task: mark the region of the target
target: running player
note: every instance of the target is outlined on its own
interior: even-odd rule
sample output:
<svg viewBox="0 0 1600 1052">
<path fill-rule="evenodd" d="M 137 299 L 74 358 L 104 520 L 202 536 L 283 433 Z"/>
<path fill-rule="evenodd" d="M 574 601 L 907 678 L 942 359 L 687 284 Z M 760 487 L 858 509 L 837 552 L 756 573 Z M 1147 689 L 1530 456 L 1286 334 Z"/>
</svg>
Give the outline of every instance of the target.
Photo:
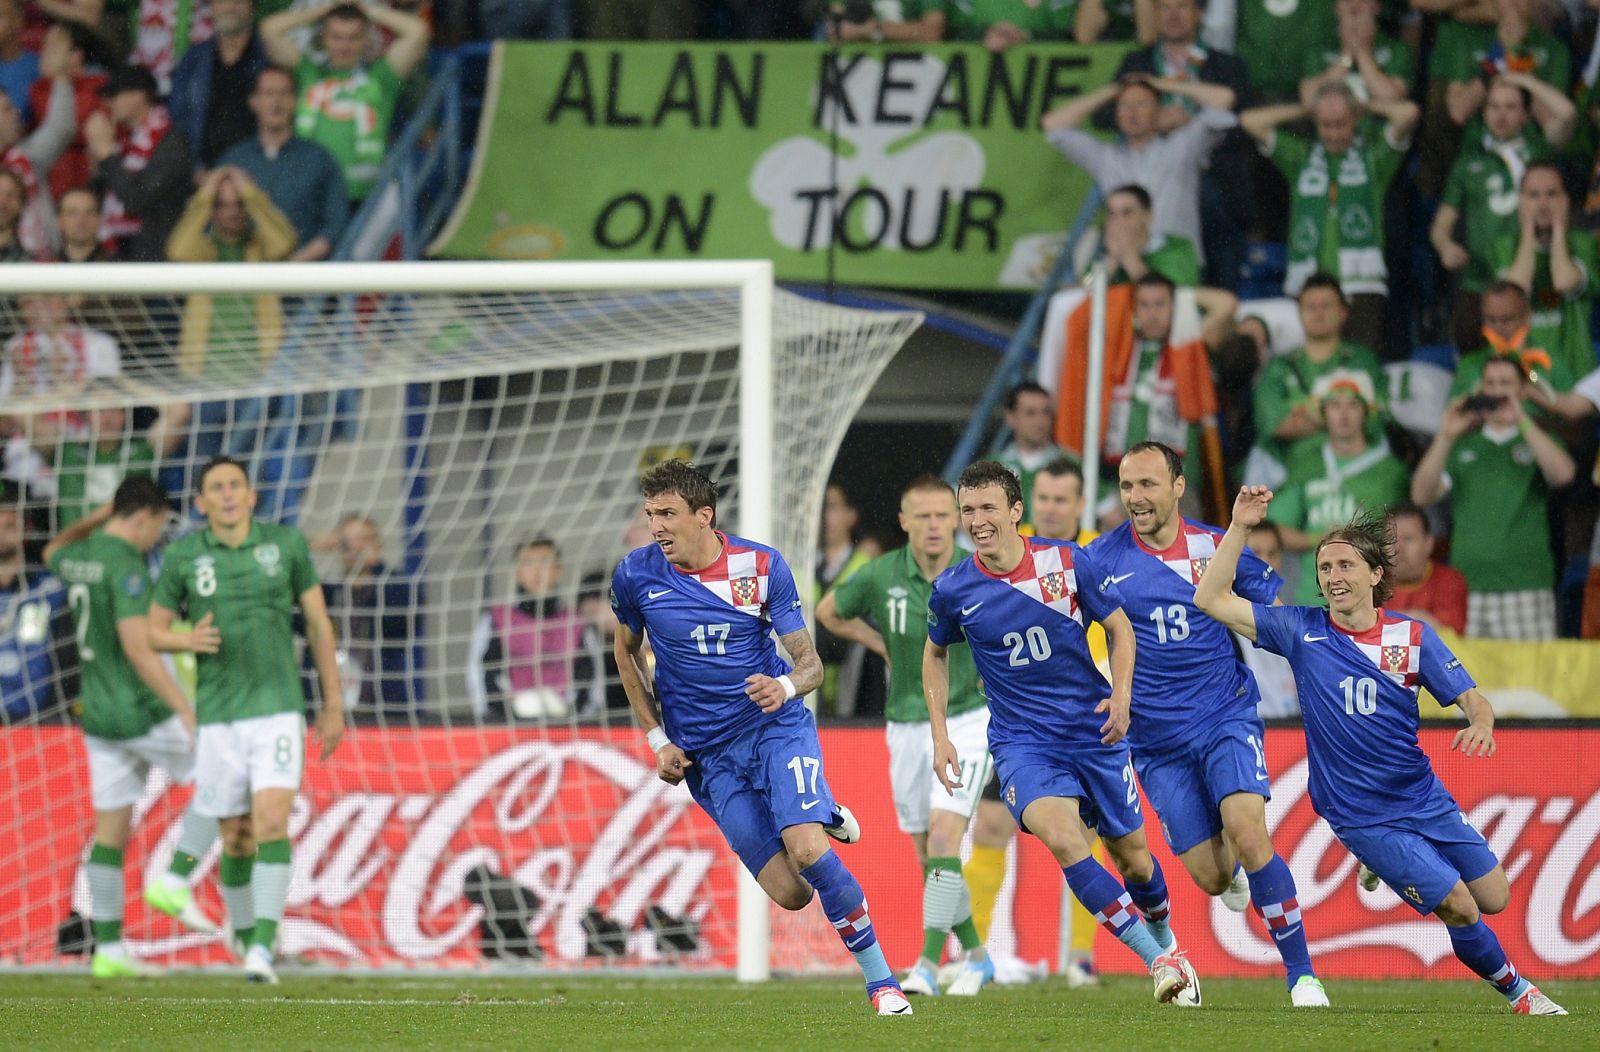
<svg viewBox="0 0 1600 1052">
<path fill-rule="evenodd" d="M 829 845 L 827 837 L 853 843 L 861 832 L 848 811 L 836 805 L 822 769 L 821 747 L 811 715 L 799 699 L 821 684 L 822 666 L 806 627 L 791 571 L 776 549 L 716 530 L 716 488 L 698 468 L 678 459 L 649 468 L 641 480 L 644 507 L 655 542 L 626 555 L 614 573 L 611 600 L 619 622 L 615 652 L 624 688 L 657 759 L 659 777 L 671 784 L 687 781 L 693 797 L 719 827 L 738 857 L 774 902 L 793 912 L 804 908 L 814 895 L 865 975 L 868 996 L 879 1015 L 910 1015 L 912 1011 L 878 944 L 861 887 Z M 654 692 L 639 653 L 647 635 L 655 657 Z M 777 655 L 771 637 L 775 631 L 794 664 L 792 668 Z"/>
<path fill-rule="evenodd" d="M 95 832 L 87 866 L 95 947 L 90 970 L 98 979 L 151 974 L 153 970 L 127 953 L 121 942 L 124 895 L 123 854 L 130 834 L 133 807 L 143 795 L 151 766 L 162 767 L 179 786 L 193 782 L 195 715 L 189 701 L 150 645 L 145 617 L 152 590 L 145 557 L 161 538 L 170 513 L 166 494 L 152 479 L 137 477 L 122 481 L 110 504 L 72 524 L 46 546 L 43 557 L 66 586 L 75 625 L 81 673 L 82 724 L 89 761 Z M 215 820 L 199 813 L 191 800 L 169 870 L 146 887 L 146 900 L 195 931 L 210 933 L 218 929 L 192 899 L 188 878 L 218 833 Z"/>
<path fill-rule="evenodd" d="M 1272 846 L 1264 813 L 1271 786 L 1264 753 L 1264 727 L 1256 711 L 1260 691 L 1226 630 L 1195 608 L 1193 588 L 1215 550 L 1221 531 L 1185 518 L 1177 510 L 1187 485 L 1178 453 L 1157 441 L 1133 445 L 1119 463 L 1119 492 L 1128 520 L 1089 545 L 1087 550 L 1120 590 L 1139 645 L 1128 738 L 1140 781 L 1160 819 L 1165 838 L 1199 887 L 1239 912 L 1251 901 L 1260 915 L 1283 920 L 1270 926 L 1285 969 L 1294 1007 L 1328 1007 L 1326 993 L 1311 964 L 1292 872 Z M 1247 550 L 1237 588 L 1256 603 L 1273 604 L 1283 582 L 1276 572 Z"/>
<path fill-rule="evenodd" d="M 1452 746 L 1467 756 L 1493 756 L 1494 712 L 1460 662 L 1426 624 L 1380 608 L 1393 590 L 1392 554 L 1383 514 L 1365 516 L 1325 534 L 1315 549 L 1316 580 L 1329 608 L 1302 606 L 1275 607 L 1253 602 L 1231 592 L 1248 531 L 1264 519 L 1273 493 L 1264 487 L 1244 487 L 1236 499 L 1231 523 L 1194 592 L 1195 604 L 1210 617 L 1292 663 L 1307 739 L 1311 802 L 1340 840 L 1420 915 L 1435 914 L 1445 923 L 1456 957 L 1504 996 L 1516 1014 L 1563 1015 L 1567 1012 L 1517 973 L 1480 914 L 1503 911 L 1509 899 L 1508 880 L 1497 858 L 1434 773 L 1418 741 L 1418 688 L 1425 688 L 1443 705 L 1459 705 L 1470 722 L 1453 737 Z M 1268 917 L 1268 925 L 1276 929 L 1284 918 Z"/>
<path fill-rule="evenodd" d="M 197 809 L 220 820 L 224 851 L 218 874 L 234 933 L 245 945 L 244 972 L 252 982 L 277 983 L 272 956 L 292 873 L 288 818 L 303 775 L 306 707 L 295 651 L 293 615 L 297 605 L 319 678 L 323 706 L 315 724 L 323 761 L 333 753 L 344 733 L 343 704 L 331 625 L 305 536 L 292 526 L 252 521 L 256 495 L 241 464 L 220 455 L 200 470 L 196 503 L 208 525 L 169 546 L 149 612 L 151 639 L 159 650 L 193 650 L 197 655 Z M 190 633 L 173 633 L 169 626 L 181 609 L 196 626 Z"/>
<path fill-rule="evenodd" d="M 899 524 L 909 538 L 906 546 L 870 561 L 824 597 L 817 609 L 817 621 L 836 637 L 856 642 L 884 658 L 890 670 L 886 736 L 890 755 L 891 786 L 900 829 L 911 836 L 924 872 L 923 904 L 924 942 L 921 954 L 902 982 L 905 993 L 937 996 L 940 992 L 939 964 L 952 931 L 965 952 L 947 985 L 951 995 L 975 996 L 994 972 L 973 922 L 971 899 L 962 873 L 961 842 L 992 769 L 987 743 L 988 712 L 967 646 L 952 647 L 948 730 L 964 758 L 963 788 L 952 796 L 934 783 L 930 731 L 921 680 L 921 659 L 927 636 L 927 604 L 933 580 L 962 555 L 955 545 L 956 508 L 954 492 L 944 480 L 928 474 L 912 481 L 901 494 Z M 863 619 L 871 615 L 878 628 Z"/>
<path fill-rule="evenodd" d="M 957 493 L 962 522 L 976 547 L 976 557 L 950 568 L 935 582 L 929 605 L 929 640 L 924 654 L 923 679 L 933 737 L 935 774 L 951 793 L 960 787 L 960 756 L 946 729 L 950 645 L 967 641 L 991 703 L 990 743 L 1007 803 L 1020 828 L 1040 838 L 1062 866 L 1070 890 L 1105 928 L 1139 955 L 1154 976 L 1156 1000 L 1167 1004 L 1189 990 L 1198 1005 L 1198 983 L 1189 961 L 1166 949 L 1173 945 L 1165 880 L 1147 848 L 1131 757 L 1119 744 L 1127 729 L 1135 640 L 1116 587 L 1077 544 L 1021 537 L 1022 495 L 1016 476 L 998 461 L 979 461 L 963 471 Z M 1111 644 L 1112 685 L 1108 685 L 1090 657 L 1084 628 L 1091 619 L 1103 624 Z M 1126 889 L 1090 856 L 1085 824 L 1099 832 L 1127 884 Z"/>
</svg>

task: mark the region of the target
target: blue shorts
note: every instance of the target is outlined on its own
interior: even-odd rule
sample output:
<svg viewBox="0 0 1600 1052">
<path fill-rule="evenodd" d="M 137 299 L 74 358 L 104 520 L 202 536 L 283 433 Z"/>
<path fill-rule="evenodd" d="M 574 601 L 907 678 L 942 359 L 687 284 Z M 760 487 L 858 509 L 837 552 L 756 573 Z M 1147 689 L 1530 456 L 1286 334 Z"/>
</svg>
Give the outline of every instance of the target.
<svg viewBox="0 0 1600 1052">
<path fill-rule="evenodd" d="M 1447 809 L 1433 812 L 1424 817 L 1409 816 L 1379 825 L 1346 828 L 1334 827 L 1335 833 L 1344 845 L 1422 916 L 1433 913 L 1459 880 L 1470 883 L 1492 871 L 1500 862 L 1483 837 L 1446 794 Z"/>
<path fill-rule="evenodd" d="M 1179 855 L 1223 832 L 1219 804 L 1228 795 L 1244 792 L 1270 799 L 1270 780 L 1263 751 L 1264 727 L 1258 718 L 1228 719 L 1203 731 L 1194 740 L 1171 752 L 1150 756 L 1135 754 L 1134 761 L 1140 781 L 1161 822 L 1163 834 L 1172 852 Z"/>
<path fill-rule="evenodd" d="M 1137 784 L 1130 755 L 1127 748 L 1096 745 L 1048 753 L 1001 747 L 993 753 L 1003 799 L 1022 832 L 1030 832 L 1021 817 L 1029 804 L 1044 797 L 1076 798 L 1082 820 L 1103 838 L 1117 839 L 1143 827 Z"/>
<path fill-rule="evenodd" d="M 766 720 L 737 737 L 689 755 L 693 762 L 685 778 L 693 798 L 715 822 L 745 867 L 756 876 L 767 863 L 784 848 L 780 832 L 787 827 L 815 822 L 832 822 L 835 802 L 822 771 L 821 749 L 814 721 L 802 707 L 800 720 Z"/>
</svg>

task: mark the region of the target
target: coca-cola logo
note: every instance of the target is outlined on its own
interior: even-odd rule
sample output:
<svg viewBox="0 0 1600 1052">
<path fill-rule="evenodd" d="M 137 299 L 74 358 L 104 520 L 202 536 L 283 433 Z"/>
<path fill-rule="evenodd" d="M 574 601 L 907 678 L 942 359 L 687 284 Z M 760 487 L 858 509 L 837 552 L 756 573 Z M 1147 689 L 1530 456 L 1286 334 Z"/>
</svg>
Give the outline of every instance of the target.
<svg viewBox="0 0 1600 1052">
<path fill-rule="evenodd" d="M 1600 791 L 1596 791 L 1573 816 L 1577 801 L 1571 796 L 1540 797 L 1497 793 L 1485 796 L 1466 813 L 1466 819 L 1483 834 L 1505 869 L 1514 900 L 1524 889 L 1529 899 L 1524 912 L 1527 941 L 1544 965 L 1562 967 L 1586 962 L 1600 951 L 1600 871 L 1593 854 L 1600 837 Z M 1308 761 L 1302 757 L 1275 778 L 1265 815 L 1276 846 L 1293 872 L 1312 958 L 1350 949 L 1382 947 L 1400 951 L 1427 968 L 1452 955 L 1448 932 L 1437 920 L 1419 916 L 1385 884 L 1368 893 L 1355 882 L 1358 862 L 1338 840 L 1326 822 L 1309 814 Z M 1277 965 L 1280 957 L 1264 925 L 1249 911 L 1239 915 L 1212 898 L 1208 909 L 1212 935 L 1234 960 L 1254 965 Z M 1537 824 L 1556 828 L 1560 833 L 1543 853 L 1528 845 Z M 1297 840 L 1288 840 L 1280 832 L 1287 826 L 1299 831 Z"/>
<path fill-rule="evenodd" d="M 483 864 L 535 891 L 541 903 L 528 930 L 549 933 L 543 944 L 561 961 L 582 961 L 587 945 L 582 918 L 594 906 L 629 930 L 637 930 L 646 906 L 655 903 L 672 915 L 703 919 L 711 912 L 713 866 L 732 857 L 707 823 L 691 829 L 683 815 L 692 802 L 686 786 L 669 786 L 657 779 L 654 767 L 603 741 L 577 740 L 564 742 L 528 741 L 486 755 L 439 794 L 359 791 L 337 793 L 318 811 L 303 794 L 296 800 L 289 827 L 294 847 L 294 871 L 280 941 L 281 953 L 330 955 L 354 964 L 375 964 L 389 958 L 422 963 L 456 951 L 474 950 L 482 910 L 463 897 L 463 876 Z M 145 880 L 166 869 L 180 830 L 182 815 L 174 815 L 145 862 Z M 137 953 L 168 952 L 205 944 L 206 936 L 187 936 L 133 945 Z M 654 940 L 640 933 L 630 943 L 629 954 L 649 961 L 657 955 Z M 168 787 L 154 781 L 135 814 L 136 823 L 158 802 Z M 79 868 L 80 912 L 87 914 L 87 881 Z M 216 848 L 202 864 L 201 876 L 215 863 Z"/>
</svg>

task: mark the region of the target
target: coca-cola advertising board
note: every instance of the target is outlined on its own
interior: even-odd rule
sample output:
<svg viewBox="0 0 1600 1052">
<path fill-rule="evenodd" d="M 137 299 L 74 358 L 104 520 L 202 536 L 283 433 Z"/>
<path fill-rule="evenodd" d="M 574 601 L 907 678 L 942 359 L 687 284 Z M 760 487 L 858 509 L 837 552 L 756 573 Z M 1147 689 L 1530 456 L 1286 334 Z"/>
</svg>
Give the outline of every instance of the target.
<svg viewBox="0 0 1600 1052">
<path fill-rule="evenodd" d="M 701 948 L 679 966 L 731 969 L 735 942 L 735 862 L 715 829 L 682 789 L 659 783 L 641 738 L 632 731 L 392 730 L 356 728 L 329 763 L 311 761 L 291 825 L 296 869 L 280 946 L 288 956 L 351 966 L 480 967 L 479 908 L 462 895 L 464 875 L 485 865 L 535 891 L 540 907 L 528 920 L 550 967 L 571 969 L 604 963 L 586 953 L 585 914 L 596 908 L 629 932 L 627 951 L 612 967 L 662 963 L 642 916 L 651 904 L 697 923 Z M 1469 759 L 1449 751 L 1450 730 L 1428 728 L 1422 740 L 1443 780 L 1504 862 L 1511 885 L 1511 906 L 1491 922 L 1517 966 L 1535 977 L 1600 977 L 1600 768 L 1600 729 L 1501 729 L 1494 759 Z M 1440 922 L 1418 916 L 1387 888 L 1365 893 L 1355 883 L 1355 863 L 1309 806 L 1303 739 L 1295 729 L 1274 730 L 1266 738 L 1275 795 L 1267 810 L 1276 846 L 1294 871 L 1317 969 L 1327 977 L 1464 977 Z M 0 761 L 8 781 L 0 827 L 0 963 L 53 964 L 58 926 L 71 908 L 88 913 L 82 861 L 92 830 L 82 738 L 69 728 L 45 727 L 0 731 Z M 823 729 L 824 767 L 835 794 L 855 810 L 866 832 L 862 844 L 839 850 L 864 887 L 879 934 L 893 963 L 909 964 L 921 947 L 921 877 L 909 839 L 896 831 L 882 729 Z M 127 939 L 141 952 L 188 965 L 227 961 L 220 942 L 182 934 L 167 918 L 149 915 L 136 890 L 169 859 L 189 791 L 155 781 L 138 810 L 128 857 Z M 1260 918 L 1232 913 L 1192 887 L 1151 821 L 1150 839 L 1171 886 L 1175 930 L 1203 975 L 1278 975 L 1277 956 Z M 1055 960 L 1063 878 L 1038 841 L 1022 836 L 997 931 L 1014 931 L 1016 953 L 1028 960 Z M 774 926 L 774 962 L 781 968 L 849 969 L 850 963 L 815 906 Z M 1133 957 L 1101 932 L 1096 960 L 1107 971 L 1133 971 Z M 217 917 L 213 854 L 202 863 L 200 902 Z"/>
</svg>

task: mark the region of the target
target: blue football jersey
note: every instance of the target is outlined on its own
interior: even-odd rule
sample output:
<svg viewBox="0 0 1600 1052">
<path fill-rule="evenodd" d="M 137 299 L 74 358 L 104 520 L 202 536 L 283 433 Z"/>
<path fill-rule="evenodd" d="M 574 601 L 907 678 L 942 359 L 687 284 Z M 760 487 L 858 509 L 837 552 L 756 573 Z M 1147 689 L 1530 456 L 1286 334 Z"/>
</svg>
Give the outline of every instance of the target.
<svg viewBox="0 0 1600 1052">
<path fill-rule="evenodd" d="M 1137 638 L 1129 744 L 1140 753 L 1159 753 L 1181 747 L 1204 729 L 1223 719 L 1253 716 L 1260 697 L 1259 688 L 1237 650 L 1226 627 L 1200 612 L 1194 603 L 1195 588 L 1215 552 L 1222 530 L 1183 519 L 1175 542 L 1162 552 L 1146 546 L 1127 522 L 1091 542 L 1086 549 L 1119 591 Z M 1271 605 L 1283 583 L 1280 575 L 1247 548 L 1240 560 L 1233 590 L 1254 602 Z"/>
<path fill-rule="evenodd" d="M 1109 686 L 1090 655 L 1085 634 L 1089 621 L 1103 621 L 1122 605 L 1116 586 L 1104 577 L 1091 557 L 1075 543 L 1028 537 L 1021 563 L 1007 576 L 992 574 L 976 556 L 948 569 L 935 580 L 929 604 L 929 638 L 940 647 L 967 640 L 990 703 L 989 741 L 992 748 L 1019 747 L 1100 746 L 1101 727 L 1107 718 L 1093 709 L 1109 695 Z"/>
<path fill-rule="evenodd" d="M 614 571 L 611 601 L 618 620 L 635 633 L 646 633 L 656 659 L 655 685 L 667 734 L 678 745 L 688 752 L 725 742 L 761 721 L 810 719 L 803 705 L 797 701 L 766 715 L 745 693 L 745 678 L 756 673 L 775 677 L 788 673 L 792 667 L 779 655 L 771 634 L 786 635 L 806 627 L 794 579 L 783 557 L 773 548 L 718 532 L 724 548 L 714 564 L 694 572 L 678 569 L 655 544 L 633 550 Z"/>
<path fill-rule="evenodd" d="M 1289 660 L 1298 686 L 1308 750 L 1310 795 L 1315 809 L 1335 827 L 1368 825 L 1392 820 L 1397 816 L 1422 814 L 1444 791 L 1418 741 L 1418 687 L 1425 687 L 1441 705 L 1451 704 L 1476 683 L 1433 630 L 1422 623 L 1381 609 L 1375 627 L 1357 635 L 1335 626 L 1325 608 L 1297 606 L 1272 607 L 1256 604 L 1257 645 Z"/>
</svg>

